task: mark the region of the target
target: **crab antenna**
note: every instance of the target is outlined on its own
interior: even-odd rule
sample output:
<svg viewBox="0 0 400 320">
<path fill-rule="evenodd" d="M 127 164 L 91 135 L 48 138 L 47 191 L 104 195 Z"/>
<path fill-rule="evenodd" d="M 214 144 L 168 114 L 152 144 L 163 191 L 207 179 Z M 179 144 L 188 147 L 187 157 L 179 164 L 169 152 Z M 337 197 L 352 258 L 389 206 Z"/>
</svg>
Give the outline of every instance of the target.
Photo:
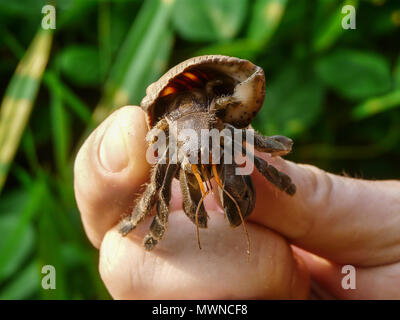
<svg viewBox="0 0 400 320">
<path fill-rule="evenodd" d="M 234 203 L 237 209 L 241 219 L 246 236 L 247 240 L 248 250 L 247 249 L 248 259 L 250 256 L 250 241 L 248 233 L 242 213 L 240 208 L 237 202 L 231 194 L 227 191 L 225 189 L 223 186 L 217 171 L 216 165 L 214 163 L 212 166 L 212 170 L 215 178 L 218 185 L 222 190 Z"/>
<path fill-rule="evenodd" d="M 197 206 L 195 215 L 196 227 L 198 243 L 199 249 L 203 249 L 201 247 L 199 230 L 198 217 L 198 213 L 201 205 L 204 199 L 207 195 L 209 193 L 209 189 L 206 191 L 205 192 L 203 181 L 201 175 L 200 176 L 197 166 L 198 165 L 192 164 L 192 171 L 195 176 L 199 186 L 202 194 L 202 198 L 200 200 Z"/>
</svg>

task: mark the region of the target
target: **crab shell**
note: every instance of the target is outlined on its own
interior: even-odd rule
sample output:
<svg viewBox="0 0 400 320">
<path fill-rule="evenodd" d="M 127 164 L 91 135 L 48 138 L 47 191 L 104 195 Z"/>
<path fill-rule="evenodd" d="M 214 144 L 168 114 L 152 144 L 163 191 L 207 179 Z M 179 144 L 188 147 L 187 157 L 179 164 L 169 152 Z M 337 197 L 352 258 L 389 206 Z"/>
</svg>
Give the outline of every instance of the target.
<svg viewBox="0 0 400 320">
<path fill-rule="evenodd" d="M 222 85 L 219 85 L 219 96 L 232 96 L 232 103 L 225 106 L 221 118 L 224 122 L 229 123 L 238 128 L 243 128 L 249 125 L 262 106 L 265 95 L 265 78 L 263 70 L 249 61 L 233 57 L 218 55 L 206 55 L 192 58 L 182 62 L 169 70 L 157 81 L 148 86 L 146 91 L 146 95 L 141 102 L 141 107 L 147 114 L 150 127 L 154 126 L 156 122 L 164 116 L 168 109 L 168 101 L 176 94 L 185 90 L 190 90 L 196 88 L 205 88 L 207 82 L 217 79 L 222 80 Z"/>
</svg>

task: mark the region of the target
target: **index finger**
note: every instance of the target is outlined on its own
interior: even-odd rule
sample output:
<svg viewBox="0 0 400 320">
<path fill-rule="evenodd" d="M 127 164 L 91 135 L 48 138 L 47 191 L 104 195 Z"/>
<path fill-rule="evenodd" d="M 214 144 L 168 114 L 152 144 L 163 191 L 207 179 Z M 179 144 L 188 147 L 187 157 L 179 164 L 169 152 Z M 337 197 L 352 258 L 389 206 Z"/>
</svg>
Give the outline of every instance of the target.
<svg viewBox="0 0 400 320">
<path fill-rule="evenodd" d="M 275 230 L 289 238 L 293 244 L 339 263 L 353 263 L 359 265 L 375 265 L 393 262 L 400 260 L 400 235 L 398 231 L 400 227 L 400 181 L 370 181 L 339 176 L 328 173 L 313 166 L 296 164 L 278 157 L 274 157 L 264 154 L 263 158 L 290 176 L 297 187 L 297 193 L 293 196 L 289 196 L 282 192 L 277 191 L 259 172 L 253 172 L 253 178 L 257 192 L 255 210 L 249 218 Z"/>
</svg>

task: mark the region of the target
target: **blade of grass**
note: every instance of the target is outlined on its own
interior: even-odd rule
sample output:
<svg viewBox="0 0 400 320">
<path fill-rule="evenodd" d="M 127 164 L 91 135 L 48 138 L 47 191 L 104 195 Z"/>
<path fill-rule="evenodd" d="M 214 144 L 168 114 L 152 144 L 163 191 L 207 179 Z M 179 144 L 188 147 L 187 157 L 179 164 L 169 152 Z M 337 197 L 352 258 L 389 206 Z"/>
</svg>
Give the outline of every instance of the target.
<svg viewBox="0 0 400 320">
<path fill-rule="evenodd" d="M 90 109 L 71 89 L 67 87 L 55 73 L 51 70 L 46 70 L 43 75 L 43 82 L 50 90 L 59 90 L 67 106 L 84 122 L 89 124 L 92 120 L 92 113 Z M 1 33 L 1 35 L 3 40 L 9 49 L 13 52 L 14 56 L 20 59 L 24 56 L 24 49 L 14 36 L 6 30 Z"/>
<path fill-rule="evenodd" d="M 171 29 L 167 28 L 164 35 L 159 44 L 159 48 L 146 73 L 145 73 L 141 82 L 138 82 L 138 89 L 134 92 L 132 92 L 131 101 L 140 101 L 144 97 L 145 91 L 148 85 L 153 82 L 157 80 L 166 70 L 172 49 L 174 41 L 173 33 Z"/>
<path fill-rule="evenodd" d="M 46 232 L 40 232 L 38 235 L 38 260 L 41 267 L 45 265 L 52 265 L 56 270 L 56 290 L 41 290 L 40 293 L 43 299 L 67 299 L 69 295 L 67 287 L 68 280 L 67 278 L 65 265 L 62 258 L 60 249 L 62 244 L 57 227 L 54 223 L 52 215 L 47 208 L 41 212 L 39 219 L 39 230 L 46 230 Z"/>
<path fill-rule="evenodd" d="M 40 84 L 41 78 L 47 63 L 51 47 L 52 37 L 52 33 L 40 29 L 35 37 L 26 53 L 20 62 L 12 78 L 2 102 L 0 113 L 0 193 L 5 182 L 9 168 L 20 142 L 21 137 L 26 125 L 34 103 Z"/>
<path fill-rule="evenodd" d="M 15 37 L 6 29 L 4 29 L 0 31 L 2 40 L 7 47 L 11 50 L 15 57 L 16 56 L 19 60 L 23 57 L 25 50 Z"/>
<path fill-rule="evenodd" d="M 66 107 L 68 107 L 85 123 L 90 123 L 92 120 L 92 114 L 90 109 L 70 88 L 64 84 L 58 76 L 52 70 L 48 70 L 44 73 L 43 80 L 44 84 L 49 88 L 49 91 L 58 91 L 63 100 L 66 104 Z"/>
<path fill-rule="evenodd" d="M 26 260 L 31 256 L 34 249 L 35 239 L 35 235 L 33 225 L 29 223 L 19 237 L 14 239 L 17 243 L 13 244 L 16 249 L 11 256 L 10 254 L 2 266 L 0 276 L 0 284 L 3 285 L 12 276 L 18 271 Z M 22 210 L 18 210 L 18 205 L 13 207 L 9 207 L 4 210 L 0 216 L 0 233 L 2 236 L 0 239 L 0 254 L 4 251 L 8 240 L 13 237 L 13 234 L 20 220 Z M 12 197 L 12 194 L 6 194 L 4 198 Z M 25 199 L 21 198 L 23 202 Z"/>
<path fill-rule="evenodd" d="M 280 22 L 285 10 L 287 4 L 287 0 L 256 0 L 255 4 L 254 4 L 249 26 L 247 32 L 247 38 L 256 41 L 261 47 L 265 47 L 268 43 L 275 31 Z"/>
<path fill-rule="evenodd" d="M 92 121 L 92 114 L 90 109 L 71 89 L 66 86 L 56 74 L 51 70 L 46 70 L 43 75 L 43 82 L 50 90 L 59 90 L 67 106 L 84 122 L 90 124 Z M 24 53 L 24 49 L 14 36 L 7 30 L 3 30 L 2 34 L 1 32 L 2 39 L 9 49 L 13 52 L 14 56 L 20 59 L 22 58 Z"/>
<path fill-rule="evenodd" d="M 53 149 L 56 165 L 59 173 L 62 178 L 62 180 L 67 181 L 68 179 L 68 167 L 67 160 L 70 148 L 70 143 L 71 139 L 69 125 L 69 116 L 64 107 L 62 98 L 59 86 L 57 86 L 52 90 L 50 92 L 51 101 L 50 105 L 51 121 L 52 131 Z"/>
<path fill-rule="evenodd" d="M 29 189 L 33 185 L 34 181 L 34 177 L 31 176 L 26 169 L 22 167 L 15 163 L 11 169 L 11 173 L 25 189 Z"/>
<path fill-rule="evenodd" d="M 385 111 L 390 110 L 397 107 L 400 107 L 400 90 L 396 90 L 382 96 L 372 98 L 365 101 L 360 104 L 353 109 L 352 114 L 352 118 L 355 120 L 359 120 L 364 119 Z"/>
<path fill-rule="evenodd" d="M 33 218 L 38 211 L 42 204 L 45 200 L 45 184 L 43 180 L 37 180 L 30 190 L 30 194 L 29 199 L 27 203 L 22 210 L 18 223 L 15 228 L 11 233 L 9 237 L 2 243 L 4 243 L 0 249 L 0 276 L 3 275 L 8 262 L 18 249 L 17 244 L 18 246 L 19 241 L 18 240 L 26 231 L 28 229 Z"/>
<path fill-rule="evenodd" d="M 98 5 L 98 40 L 99 44 L 100 66 L 101 74 L 103 81 L 111 62 L 111 49 L 110 26 L 110 4 L 106 2 L 100 2 Z"/>
<path fill-rule="evenodd" d="M 147 30 L 148 30 L 158 8 L 160 0 L 150 0 L 144 2 L 137 15 L 116 58 L 111 69 L 109 78 L 107 81 L 106 86 L 113 87 L 118 87 L 122 81 L 125 73 L 130 64 L 132 59 L 146 35 Z"/>
<path fill-rule="evenodd" d="M 102 98 L 94 113 L 94 120 L 96 124 L 104 119 L 109 112 L 121 106 L 131 103 L 139 103 L 132 98 L 137 94 L 142 82 L 151 66 L 152 62 L 159 51 L 162 40 L 166 35 L 174 1 L 172 0 L 151 0 L 145 2 L 130 30 L 126 40 L 111 72 L 110 77 L 105 86 L 105 93 Z"/>
<path fill-rule="evenodd" d="M 57 183 L 58 189 L 58 194 L 48 189 L 48 201 L 47 203 L 49 212 L 52 212 L 57 228 L 62 236 L 70 241 L 74 241 L 78 243 L 81 243 L 86 240 L 84 235 L 84 231 L 81 222 L 78 209 L 75 202 L 73 189 L 72 182 L 66 185 L 61 183 Z"/>
<path fill-rule="evenodd" d="M 61 250 L 64 263 L 68 270 L 80 268 L 81 270 L 80 274 L 75 274 L 76 277 L 85 277 L 85 281 L 86 285 L 85 288 L 75 288 L 75 292 L 79 290 L 79 294 L 81 299 L 89 296 L 83 291 L 90 288 L 91 285 L 94 290 L 95 296 L 89 297 L 103 300 L 111 298 L 105 287 L 103 282 L 101 280 L 98 269 L 98 251 L 90 245 L 90 247 L 83 246 L 81 243 L 74 243 L 70 242 L 68 243 L 63 243 Z"/>
<path fill-rule="evenodd" d="M 286 9 L 287 0 L 257 0 L 253 5 L 252 12 L 249 21 L 249 26 L 243 39 L 237 39 L 211 45 L 196 51 L 194 55 L 217 54 L 240 57 L 241 58 L 252 60 L 256 57 L 257 53 L 265 49 L 277 28 Z"/>
<path fill-rule="evenodd" d="M 95 10 L 95 7 L 98 1 L 76 0 L 72 0 L 68 1 L 57 1 L 57 29 L 55 31 L 64 30 L 71 26 L 71 25 L 76 24 L 83 20 L 84 21 L 89 17 L 90 12 Z M 60 10 L 58 8 L 61 7 Z"/>
<path fill-rule="evenodd" d="M 33 294 L 39 290 L 40 286 L 40 270 L 37 261 L 32 261 L 19 273 L 17 277 L 7 284 L 0 294 L 0 300 L 18 300 L 30 298 Z"/>
<path fill-rule="evenodd" d="M 23 136 L 21 144 L 22 144 L 22 148 L 28 161 L 29 165 L 31 169 L 34 173 L 38 174 L 42 171 L 41 170 L 37 154 L 34 138 L 32 131 L 28 125 Z"/>
<path fill-rule="evenodd" d="M 321 52 L 326 50 L 334 44 L 338 38 L 342 35 L 345 30 L 342 26 L 342 19 L 344 16 L 342 13 L 342 8 L 346 5 L 351 5 L 357 8 L 358 0 L 345 0 L 342 4 L 338 6 L 334 13 L 330 16 L 322 26 L 316 26 L 317 33 L 313 41 L 313 48 L 315 52 Z"/>
</svg>

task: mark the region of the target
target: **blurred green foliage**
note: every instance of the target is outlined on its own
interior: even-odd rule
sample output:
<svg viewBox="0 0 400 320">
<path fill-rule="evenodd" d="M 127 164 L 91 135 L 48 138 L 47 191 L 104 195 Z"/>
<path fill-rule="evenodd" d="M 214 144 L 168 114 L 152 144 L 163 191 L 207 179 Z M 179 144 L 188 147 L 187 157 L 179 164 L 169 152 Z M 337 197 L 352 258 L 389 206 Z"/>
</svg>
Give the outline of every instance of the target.
<svg viewBox="0 0 400 320">
<path fill-rule="evenodd" d="M 115 0 L 111 1 L 77 0 L 56 1 L 57 29 L 46 33 L 40 30 L 44 0 L 28 0 L 14 1 L 0 0 L 0 88 L 3 99 L 0 116 L 0 286 L 0 299 L 94 299 L 109 298 L 97 272 L 98 253 L 89 243 L 84 233 L 74 198 L 72 166 L 77 150 L 88 133 L 114 109 L 126 104 L 138 104 L 144 95 L 146 86 L 159 77 L 171 66 L 187 58 L 201 54 L 225 54 L 249 59 L 264 68 L 267 80 L 266 103 L 252 125 L 265 134 L 284 134 L 293 138 L 296 144 L 289 159 L 317 165 L 329 171 L 367 178 L 400 178 L 400 54 L 400 2 L 392 0 L 173 0 Z M 57 272 L 57 290 L 41 290 L 41 267 L 47 264 L 55 265 Z M 348 3 L 357 7 L 356 30 L 344 30 L 341 25 L 342 7 Z M 41 73 L 29 61 L 42 61 L 46 67 Z M 36 38 L 46 39 L 35 43 Z"/>
</svg>

